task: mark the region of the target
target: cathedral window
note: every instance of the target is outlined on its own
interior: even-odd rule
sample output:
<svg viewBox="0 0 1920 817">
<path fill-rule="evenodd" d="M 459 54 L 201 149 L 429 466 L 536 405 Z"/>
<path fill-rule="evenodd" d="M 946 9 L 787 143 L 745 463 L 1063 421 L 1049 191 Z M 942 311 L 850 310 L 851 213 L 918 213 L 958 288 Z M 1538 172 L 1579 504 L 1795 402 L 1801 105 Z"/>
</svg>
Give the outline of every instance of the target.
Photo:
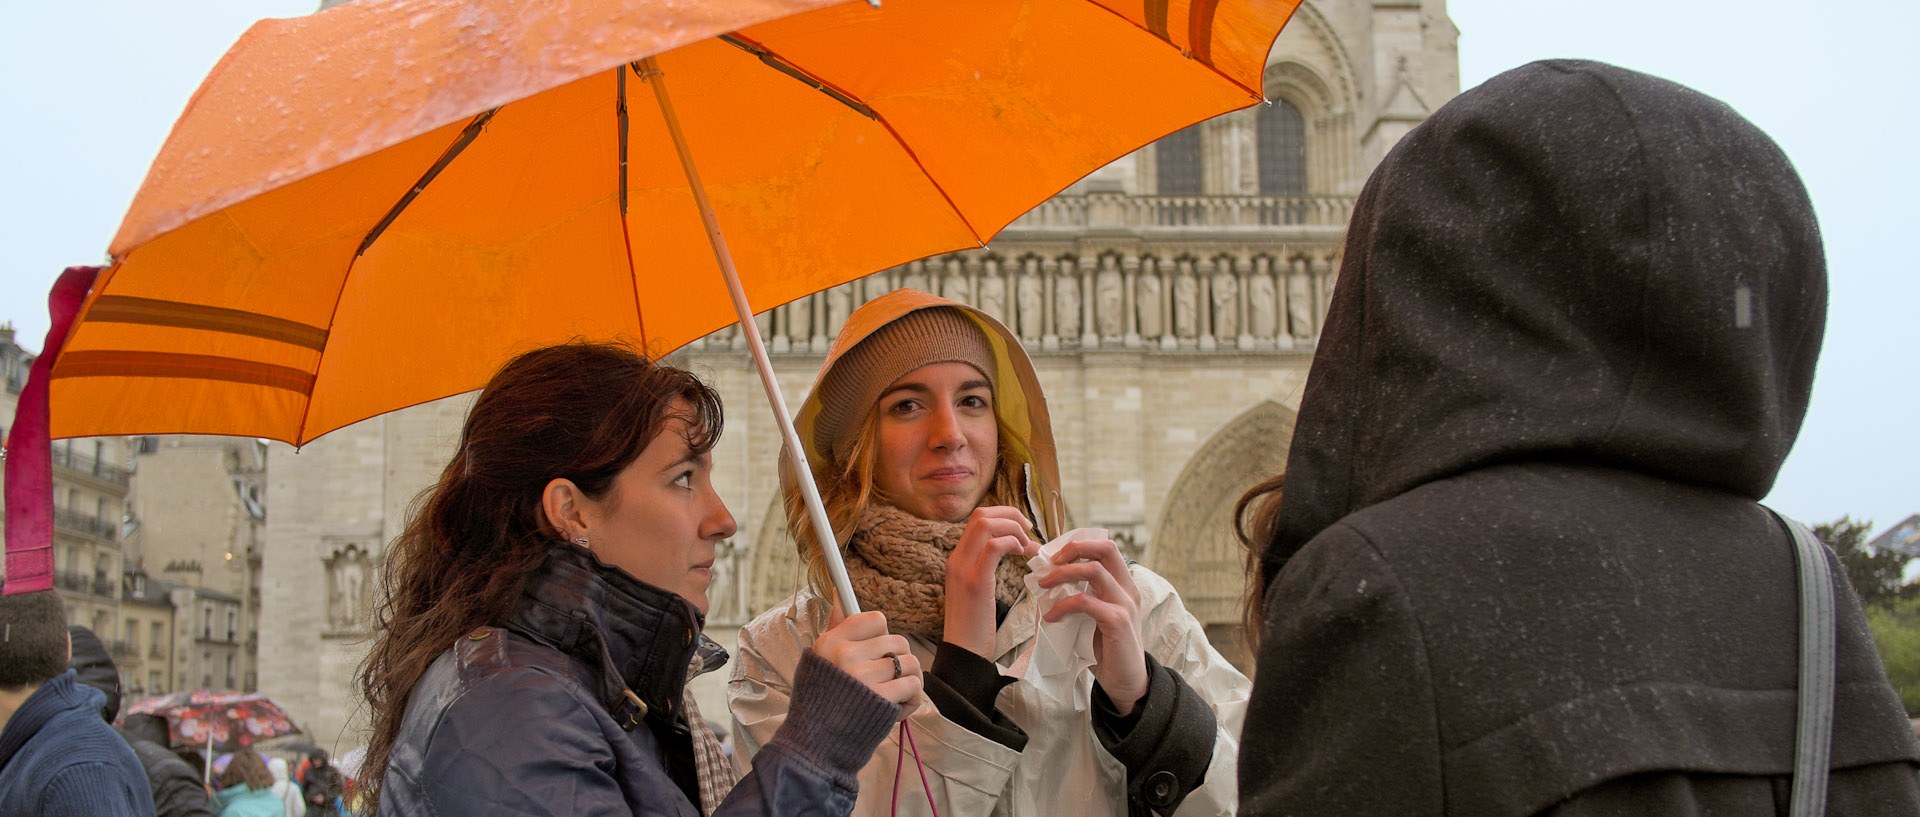
<svg viewBox="0 0 1920 817">
<path fill-rule="evenodd" d="M 1202 191 L 1202 163 L 1200 131 L 1201 125 L 1195 124 L 1162 138 L 1157 144 L 1156 168 L 1157 192 L 1161 195 L 1199 195 Z"/>
<path fill-rule="evenodd" d="M 1259 180 L 1259 191 L 1262 195 L 1298 196 L 1307 194 L 1304 118 L 1299 109 L 1285 100 L 1275 98 L 1270 104 L 1259 106 L 1256 118 L 1257 161 Z"/>
</svg>

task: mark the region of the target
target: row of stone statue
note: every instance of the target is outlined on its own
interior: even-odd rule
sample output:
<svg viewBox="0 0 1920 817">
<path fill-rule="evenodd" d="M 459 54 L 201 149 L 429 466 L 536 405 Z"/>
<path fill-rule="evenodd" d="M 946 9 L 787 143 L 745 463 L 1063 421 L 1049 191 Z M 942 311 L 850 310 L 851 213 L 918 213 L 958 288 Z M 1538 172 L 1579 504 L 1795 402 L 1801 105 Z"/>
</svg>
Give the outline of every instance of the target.
<svg viewBox="0 0 1920 817">
<path fill-rule="evenodd" d="M 1037 349 L 1112 347 L 1254 351 L 1309 348 L 1319 329 L 1336 266 L 1332 246 L 1306 251 L 1281 255 L 1154 256 L 1108 253 L 1093 257 L 1004 257 L 988 253 L 949 254 L 902 265 L 792 302 L 760 317 L 761 331 L 774 352 L 822 352 L 854 307 L 895 288 L 916 288 L 976 306 L 996 316 Z M 740 345 L 737 326 L 710 336 L 708 345 Z"/>
</svg>

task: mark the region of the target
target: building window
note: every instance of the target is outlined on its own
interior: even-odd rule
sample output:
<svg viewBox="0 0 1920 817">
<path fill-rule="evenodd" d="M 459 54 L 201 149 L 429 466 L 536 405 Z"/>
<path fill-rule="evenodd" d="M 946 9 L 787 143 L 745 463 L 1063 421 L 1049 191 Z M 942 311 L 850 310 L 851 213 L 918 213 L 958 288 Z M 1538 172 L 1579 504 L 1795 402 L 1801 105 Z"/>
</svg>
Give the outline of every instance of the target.
<svg viewBox="0 0 1920 817">
<path fill-rule="evenodd" d="M 230 689 L 235 688 L 234 662 L 234 658 L 231 654 L 226 657 L 226 668 L 225 677 L 226 687 Z"/>
<path fill-rule="evenodd" d="M 206 639 L 211 639 L 212 631 L 211 632 L 212 616 L 212 608 L 209 603 L 203 606 L 203 630 L 202 637 Z"/>
<path fill-rule="evenodd" d="M 1199 195 L 1202 191 L 1201 124 L 1195 124 L 1162 138 L 1157 144 L 1156 159 L 1157 192 L 1161 195 Z"/>
<path fill-rule="evenodd" d="M 147 677 L 147 690 L 148 694 L 160 694 L 166 691 L 162 686 L 161 681 L 161 672 L 157 671 L 149 671 Z"/>
<path fill-rule="evenodd" d="M 138 654 L 138 621 L 132 618 L 124 619 L 124 639 L 126 643 L 126 649 L 129 654 Z"/>
<path fill-rule="evenodd" d="M 1257 159 L 1260 193 L 1264 195 L 1287 196 L 1302 196 L 1307 192 L 1304 118 L 1298 108 L 1283 99 L 1274 99 L 1271 104 L 1260 106 L 1256 118 Z"/>
<path fill-rule="evenodd" d="M 151 624 L 150 629 L 150 649 L 152 654 L 156 656 L 160 655 L 163 643 L 164 631 L 164 624 L 157 622 Z"/>
<path fill-rule="evenodd" d="M 226 627 L 225 632 L 227 640 L 231 642 L 236 639 L 236 611 L 229 609 L 226 616 Z"/>
</svg>

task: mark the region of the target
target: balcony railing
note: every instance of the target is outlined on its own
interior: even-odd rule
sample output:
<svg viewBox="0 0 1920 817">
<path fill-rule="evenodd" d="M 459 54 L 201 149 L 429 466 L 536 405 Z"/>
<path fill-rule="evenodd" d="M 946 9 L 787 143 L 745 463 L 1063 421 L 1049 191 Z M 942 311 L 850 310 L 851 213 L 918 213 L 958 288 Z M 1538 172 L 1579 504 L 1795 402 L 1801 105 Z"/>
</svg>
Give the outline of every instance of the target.
<svg viewBox="0 0 1920 817">
<path fill-rule="evenodd" d="M 67 509 L 55 508 L 54 519 L 56 527 L 101 538 L 110 541 L 117 539 L 119 525 L 97 517 Z"/>
<path fill-rule="evenodd" d="M 101 479 L 108 482 L 124 487 L 129 485 L 131 472 L 127 469 L 101 462 L 93 457 L 75 452 L 69 447 L 62 447 L 54 450 L 52 457 L 53 464 Z"/>
<path fill-rule="evenodd" d="M 1077 230 L 1111 228 L 1140 230 L 1205 228 L 1237 230 L 1291 226 L 1343 227 L 1349 218 L 1354 198 L 1350 196 L 1139 196 L 1111 193 L 1059 196 L 1047 200 L 1012 223 L 1009 230 Z"/>
<path fill-rule="evenodd" d="M 107 598 L 115 598 L 118 589 L 116 583 L 107 577 L 98 577 L 89 573 L 73 571 L 58 571 L 55 576 L 55 586 L 61 589 L 82 593 L 88 593 Z"/>
</svg>

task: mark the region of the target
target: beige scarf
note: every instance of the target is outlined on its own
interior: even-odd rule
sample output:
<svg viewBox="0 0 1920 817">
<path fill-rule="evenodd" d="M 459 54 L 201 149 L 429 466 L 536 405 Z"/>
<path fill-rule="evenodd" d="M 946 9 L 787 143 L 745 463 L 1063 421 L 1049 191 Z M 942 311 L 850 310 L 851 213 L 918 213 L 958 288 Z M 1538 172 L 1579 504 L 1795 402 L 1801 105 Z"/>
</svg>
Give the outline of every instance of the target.
<svg viewBox="0 0 1920 817">
<path fill-rule="evenodd" d="M 852 586 L 864 607 L 885 612 L 891 633 L 916 634 L 936 642 L 942 639 L 944 619 L 944 583 L 946 564 L 965 527 L 961 524 L 922 519 L 889 505 L 874 503 L 862 514 L 849 541 L 846 563 Z M 996 602 L 1010 608 L 1025 590 L 1023 580 L 1029 571 L 1023 557 L 1002 558 L 997 569 Z"/>
</svg>

